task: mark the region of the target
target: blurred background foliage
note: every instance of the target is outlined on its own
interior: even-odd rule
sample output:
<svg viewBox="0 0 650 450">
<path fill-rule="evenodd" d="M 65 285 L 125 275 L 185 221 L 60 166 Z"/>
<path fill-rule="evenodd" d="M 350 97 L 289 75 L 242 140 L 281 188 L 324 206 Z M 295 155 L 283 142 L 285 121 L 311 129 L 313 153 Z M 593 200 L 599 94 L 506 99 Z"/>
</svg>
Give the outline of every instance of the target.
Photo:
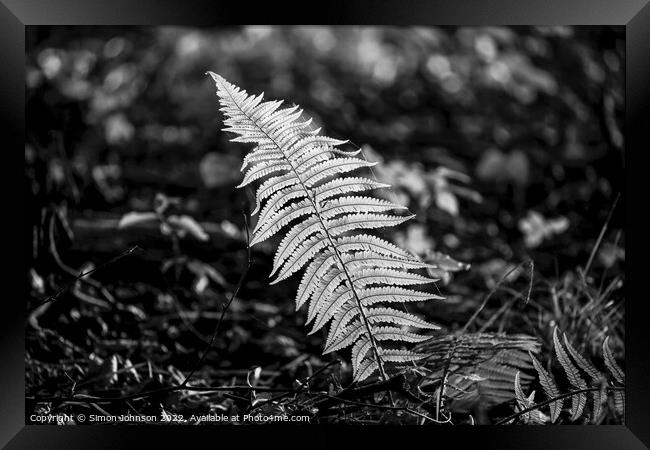
<svg viewBox="0 0 650 450">
<path fill-rule="evenodd" d="M 28 136 L 25 158 L 45 157 L 53 186 L 49 193 L 73 202 L 75 210 L 120 213 L 148 208 L 156 191 L 182 196 L 187 210 L 202 220 L 235 220 L 246 206 L 244 194 L 233 189 L 240 177 L 238 169 L 246 148 L 230 144 L 221 130 L 214 89 L 204 71 L 212 69 L 251 92 L 300 104 L 331 137 L 348 139 L 383 161 L 377 177 L 397 185 L 394 191 L 416 214 L 437 246 L 450 251 L 462 246 L 479 253 L 456 255 L 471 260 L 481 259 L 480 241 L 492 242 L 508 260 L 523 237 L 517 224 L 531 208 L 543 216 L 566 216 L 571 225 L 555 256 L 585 257 L 591 236 L 595 239 L 616 193 L 621 189 L 624 166 L 622 127 L 624 47 L 622 28 L 561 27 L 549 28 L 442 28 L 250 27 L 217 29 L 157 28 L 32 28 L 28 29 L 27 98 Z M 472 177 L 471 189 L 449 190 L 448 178 L 436 171 L 443 167 Z M 479 240 L 453 239 L 469 231 Z M 72 174 L 72 187 L 65 174 Z"/>
<path fill-rule="evenodd" d="M 528 275 L 521 263 L 533 258 L 536 277 L 532 300 L 542 305 L 522 320 L 508 314 L 518 296 L 504 299 L 475 323 L 481 326 L 535 334 L 530 321 L 538 320 L 538 336 L 549 344 L 551 323 L 560 323 L 582 350 L 592 347 L 595 356 L 614 314 L 622 319 L 622 280 L 624 276 L 624 218 L 620 206 L 615 210 L 590 271 L 604 289 L 588 290 L 574 269 L 586 264 L 618 193 L 624 203 L 624 27 L 276 27 L 250 26 L 213 29 L 168 27 L 27 27 L 25 185 L 28 206 L 27 217 L 35 238 L 26 240 L 33 296 L 42 298 L 55 272 L 39 252 L 45 209 L 54 207 L 59 221 L 58 253 L 73 267 L 109 259 L 133 244 L 146 248 L 141 261 L 100 274 L 123 302 L 132 303 L 136 323 L 182 305 L 184 320 L 171 326 L 169 316 L 138 335 L 130 318 L 118 326 L 120 337 L 141 336 L 188 356 L 209 333 L 215 317 L 198 313 L 205 321 L 186 323 L 191 311 L 214 308 L 243 271 L 244 213 L 251 209 L 251 193 L 233 188 L 241 179 L 239 168 L 247 147 L 231 143 L 222 128 L 214 84 L 204 72 L 215 71 L 249 92 L 301 105 L 329 137 L 348 139 L 369 159 L 380 161 L 373 175 L 393 185 L 389 197 L 405 204 L 418 216 L 391 236 L 401 245 L 427 258 L 443 260 L 445 254 L 472 267 L 448 261 L 457 278 L 442 289 L 448 300 L 425 313 L 444 326 L 458 330 L 484 297 L 509 270 L 508 280 L 528 286 Z M 233 306 L 233 313 L 262 315 L 267 332 L 286 320 L 293 329 L 261 338 L 257 351 L 239 355 L 241 365 L 271 361 L 281 342 L 284 357 L 296 357 L 304 339 L 293 318 L 294 281 L 268 288 L 266 266 L 258 261 L 241 297 L 268 301 Z M 116 229 L 121 216 L 132 211 L 152 215 L 157 197 L 172 205 L 186 222 L 194 218 L 208 235 L 179 241 L 166 223 L 166 236 L 174 238 L 161 247 L 159 231 L 133 234 Z M 160 276 L 182 259 L 193 294 L 182 294 Z M 612 308 L 598 323 L 580 323 L 584 301 L 597 309 Z M 228 349 L 249 344 L 250 327 L 232 327 Z M 256 257 L 268 262 L 270 247 L 259 248 Z M 102 324 L 95 333 L 108 337 L 110 327 Z M 621 354 L 622 334 L 610 344 Z M 319 340 L 315 338 L 312 355 L 320 355 Z M 187 370 L 187 361 L 166 355 Z M 443 283 L 451 281 L 450 273 L 440 273 Z M 170 247 L 164 257 L 154 252 Z M 186 327 L 193 335 L 182 341 Z M 234 358 L 222 364 L 239 364 Z"/>
</svg>

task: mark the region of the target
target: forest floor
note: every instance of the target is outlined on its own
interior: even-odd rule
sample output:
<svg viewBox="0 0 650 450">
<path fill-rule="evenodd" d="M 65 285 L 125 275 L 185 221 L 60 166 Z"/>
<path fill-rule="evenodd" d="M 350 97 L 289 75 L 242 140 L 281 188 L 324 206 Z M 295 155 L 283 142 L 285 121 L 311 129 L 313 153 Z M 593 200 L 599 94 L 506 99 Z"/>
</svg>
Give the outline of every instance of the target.
<svg viewBox="0 0 650 450">
<path fill-rule="evenodd" d="M 307 415 L 311 422 L 409 423 L 428 422 L 426 413 L 416 413 L 407 392 L 393 409 L 385 409 L 384 384 L 374 381 L 367 392 L 346 397 L 345 393 L 353 389 L 347 354 L 322 356 L 323 334 L 306 335 L 305 314 L 294 310 L 295 281 L 269 287 L 267 279 L 272 247 L 268 245 L 248 252 L 244 228 L 228 221 L 200 224 L 209 237 L 207 243 L 186 235 L 184 239 L 162 234 L 157 224 L 144 224 L 117 230 L 118 217 L 77 217 L 70 223 L 60 209 L 44 210 L 38 261 L 43 270 L 32 269 L 30 310 L 26 331 L 27 416 L 36 412 L 94 413 L 103 415 L 136 414 L 186 419 L 207 414 L 263 414 L 269 422 L 273 417 Z M 556 325 L 583 355 L 603 366 L 600 345 L 606 335 L 619 358 L 623 348 L 623 276 L 617 270 L 622 249 L 618 235 L 605 234 L 580 265 L 560 271 L 545 261 L 557 262 L 557 258 L 522 259 L 518 264 L 508 263 L 499 252 L 499 238 L 482 245 L 466 236 L 463 240 L 472 253 L 459 248 L 457 255 L 474 254 L 472 261 L 483 259 L 466 270 L 452 269 L 438 287 L 444 299 L 414 308 L 443 329 L 432 334 L 487 332 L 534 336 L 542 345 L 538 358 L 553 367 L 552 330 Z M 492 423 L 512 410 L 513 399 L 486 411 L 478 411 L 476 404 L 449 411 L 455 423 L 473 422 Z M 601 420 L 613 423 L 618 419 L 613 409 Z"/>
</svg>

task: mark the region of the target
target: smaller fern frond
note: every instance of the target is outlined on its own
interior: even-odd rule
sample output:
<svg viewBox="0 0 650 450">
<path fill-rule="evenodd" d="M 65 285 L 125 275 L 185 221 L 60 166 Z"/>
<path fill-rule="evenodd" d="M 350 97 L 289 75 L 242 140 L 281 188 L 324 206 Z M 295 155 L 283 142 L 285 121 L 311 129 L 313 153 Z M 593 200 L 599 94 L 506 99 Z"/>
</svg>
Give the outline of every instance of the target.
<svg viewBox="0 0 650 450">
<path fill-rule="evenodd" d="M 521 385 L 521 378 L 520 371 L 517 371 L 514 382 L 514 390 L 519 409 L 523 411 L 535 405 L 535 391 L 533 390 L 529 396 L 526 396 Z M 543 414 L 539 409 L 534 409 L 520 415 L 520 417 L 523 423 L 528 424 L 543 424 L 548 421 L 548 417 Z"/>
<path fill-rule="evenodd" d="M 554 347 L 558 360 L 563 368 L 572 387 L 577 390 L 587 389 L 587 385 L 580 374 L 579 370 L 573 363 L 560 342 L 558 335 L 558 329 L 556 325 L 553 332 L 553 337 Z M 586 403 L 586 395 L 583 393 L 579 393 L 571 397 L 571 420 L 574 421 L 578 419 L 582 414 Z"/>
<path fill-rule="evenodd" d="M 515 373 L 514 386 L 515 398 L 521 410 L 525 409 L 531 406 L 528 397 L 525 395 L 521 386 L 520 375 L 520 370 Z M 521 419 L 524 423 L 528 423 L 530 416 L 530 412 L 526 412 L 521 415 Z"/>
<path fill-rule="evenodd" d="M 625 375 L 623 371 L 617 363 L 609 346 L 609 336 L 603 340 L 603 355 L 606 366 L 608 370 L 619 384 L 625 384 Z M 618 414 L 622 416 L 624 415 L 625 405 L 625 399 L 623 391 L 615 391 L 613 396 L 614 398 L 614 406 Z"/>
<path fill-rule="evenodd" d="M 605 364 L 608 369 L 618 383 L 625 384 L 625 376 L 623 371 L 616 362 L 608 343 L 609 339 L 609 336 L 604 339 L 603 344 L 603 353 Z"/>
<path fill-rule="evenodd" d="M 569 342 L 565 333 L 563 333 L 563 341 L 569 353 L 573 359 L 582 370 L 589 375 L 594 386 L 600 383 L 603 378 L 602 374 L 594 367 L 592 363 L 575 350 Z M 591 422 L 595 423 L 598 419 L 602 411 L 603 395 L 602 391 L 594 391 L 590 393 L 593 400 L 592 407 Z"/>
<path fill-rule="evenodd" d="M 595 382 L 599 382 L 601 378 L 601 374 L 590 362 L 574 349 L 569 342 L 567 338 L 565 333 L 563 333 L 563 341 L 567 350 L 573 359 L 582 370 L 589 375 L 590 378 Z"/>
<path fill-rule="evenodd" d="M 574 422 L 583 415 L 586 404 L 587 392 L 572 392 L 587 390 L 593 400 L 590 416 L 591 423 L 598 423 L 602 412 L 603 405 L 606 404 L 607 396 L 606 375 L 598 370 L 594 364 L 578 352 L 568 339 L 565 333 L 562 333 L 564 345 L 560 342 L 558 329 L 556 326 L 553 331 L 553 344 L 555 353 L 569 381 L 572 391 L 563 394 L 558 388 L 556 381 L 550 373 L 546 371 L 538 360 L 531 353 L 529 356 L 538 375 L 540 384 L 548 398 L 551 412 L 551 419 L 554 423 L 559 417 L 563 403 L 563 399 L 558 397 L 571 397 L 570 421 Z M 622 415 L 624 407 L 624 396 L 619 386 L 613 389 L 614 408 Z M 608 355 L 607 337 L 603 343 L 603 354 L 606 365 L 616 364 L 610 351 Z M 621 369 L 617 365 L 610 370 L 615 379 L 617 374 L 623 380 L 624 375 Z M 581 375 L 580 370 L 587 374 L 591 382 L 588 385 Z"/>
<path fill-rule="evenodd" d="M 547 398 L 551 399 L 559 396 L 560 392 L 554 379 L 543 367 L 533 354 L 529 352 L 529 355 L 538 374 L 541 385 Z M 556 422 L 560 415 L 564 404 L 563 399 L 561 399 L 550 403 L 551 423 Z"/>
<path fill-rule="evenodd" d="M 625 400 L 624 393 L 620 391 L 615 391 L 614 394 L 614 406 L 618 414 L 622 416 L 624 415 L 625 405 Z"/>
</svg>

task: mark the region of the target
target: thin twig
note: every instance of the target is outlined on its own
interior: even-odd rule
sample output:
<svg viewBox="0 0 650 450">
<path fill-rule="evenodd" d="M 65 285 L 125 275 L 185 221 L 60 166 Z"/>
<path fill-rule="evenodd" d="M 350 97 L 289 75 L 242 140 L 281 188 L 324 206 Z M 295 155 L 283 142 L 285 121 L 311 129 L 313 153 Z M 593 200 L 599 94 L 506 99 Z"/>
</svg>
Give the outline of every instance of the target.
<svg viewBox="0 0 650 450">
<path fill-rule="evenodd" d="M 362 407 L 366 407 L 384 410 L 404 411 L 430 421 L 437 423 L 447 423 L 450 421 L 448 420 L 444 422 L 432 418 L 409 407 L 403 406 L 405 407 L 374 404 L 356 401 L 342 398 L 332 395 L 327 394 L 326 397 L 330 399 L 339 401 L 339 402 L 356 406 Z"/>
<path fill-rule="evenodd" d="M 79 280 L 108 266 L 133 253 L 137 250 L 142 250 L 138 245 L 124 251 L 118 255 L 92 269 L 82 273 L 77 276 L 73 280 L 62 287 L 53 295 L 49 297 L 44 301 L 29 309 L 30 313 L 35 310 L 46 304 L 57 300 L 60 295 L 75 284 Z"/>
<path fill-rule="evenodd" d="M 220 326 L 232 302 L 238 293 L 244 282 L 253 263 L 251 251 L 250 238 L 247 215 L 243 213 L 246 232 L 247 264 L 239 279 L 235 288 L 227 303 L 224 307 L 218 320 L 213 333 L 208 344 L 204 350 L 196 365 L 183 381 L 180 386 L 185 387 L 191 378 L 197 371 L 200 367 L 211 349 L 218 334 Z"/>
<path fill-rule="evenodd" d="M 486 306 L 489 300 L 492 296 L 513 272 L 521 267 L 527 263 L 531 265 L 531 279 L 529 285 L 529 289 L 528 293 L 527 298 L 528 299 L 532 290 L 532 279 L 534 264 L 532 260 L 528 260 L 520 263 L 508 271 L 491 290 L 484 299 L 482 303 L 479 307 L 470 318 L 460 331 L 459 334 L 464 334 L 470 326 Z"/>
<path fill-rule="evenodd" d="M 308 386 L 310 381 L 318 375 L 333 365 L 342 363 L 337 359 L 327 364 L 320 368 L 310 376 L 303 382 L 302 381 L 300 385 L 294 392 L 287 391 L 283 393 L 271 398 L 264 402 L 257 404 L 259 405 L 252 406 L 248 413 L 250 413 L 260 407 L 267 403 L 271 403 L 286 397 L 292 394 L 298 394 L 302 392 Z M 295 397 L 294 399 L 288 402 L 287 405 L 294 404 L 297 400 Z"/>
</svg>

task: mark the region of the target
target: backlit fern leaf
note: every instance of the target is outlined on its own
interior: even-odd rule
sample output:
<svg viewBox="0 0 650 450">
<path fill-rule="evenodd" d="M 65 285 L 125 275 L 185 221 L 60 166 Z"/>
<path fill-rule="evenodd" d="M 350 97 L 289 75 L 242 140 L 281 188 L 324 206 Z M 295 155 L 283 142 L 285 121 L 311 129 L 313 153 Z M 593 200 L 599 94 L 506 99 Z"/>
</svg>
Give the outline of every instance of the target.
<svg viewBox="0 0 650 450">
<path fill-rule="evenodd" d="M 389 186 L 351 173 L 377 164 L 356 157 L 360 151 L 344 151 L 337 147 L 347 142 L 320 135 L 318 130 L 311 129 L 311 119 L 302 121 L 303 112 L 298 106 L 281 109 L 280 101 L 262 102 L 263 95 L 253 97 L 216 74 L 209 72 L 216 84 L 226 131 L 237 134 L 233 141 L 255 144 L 242 163 L 243 180 L 238 188 L 257 183 L 255 214 L 260 214 L 252 235 L 251 245 L 259 244 L 285 230 L 273 260 L 272 275 L 276 284 L 305 268 L 296 297 L 296 309 L 308 304 L 307 323 L 313 323 L 312 333 L 330 324 L 324 353 L 351 347 L 354 379 L 360 381 L 378 371 L 385 379 L 384 362 L 405 363 L 418 359 L 422 355 L 395 347 L 404 343 L 420 342 L 429 338 L 412 330 L 439 328 L 413 315 L 385 305 L 391 303 L 427 300 L 439 297 L 405 287 L 436 281 L 410 271 L 428 266 L 391 243 L 363 231 L 398 225 L 412 217 L 393 213 L 407 208 L 367 195 L 369 191 Z"/>
</svg>

